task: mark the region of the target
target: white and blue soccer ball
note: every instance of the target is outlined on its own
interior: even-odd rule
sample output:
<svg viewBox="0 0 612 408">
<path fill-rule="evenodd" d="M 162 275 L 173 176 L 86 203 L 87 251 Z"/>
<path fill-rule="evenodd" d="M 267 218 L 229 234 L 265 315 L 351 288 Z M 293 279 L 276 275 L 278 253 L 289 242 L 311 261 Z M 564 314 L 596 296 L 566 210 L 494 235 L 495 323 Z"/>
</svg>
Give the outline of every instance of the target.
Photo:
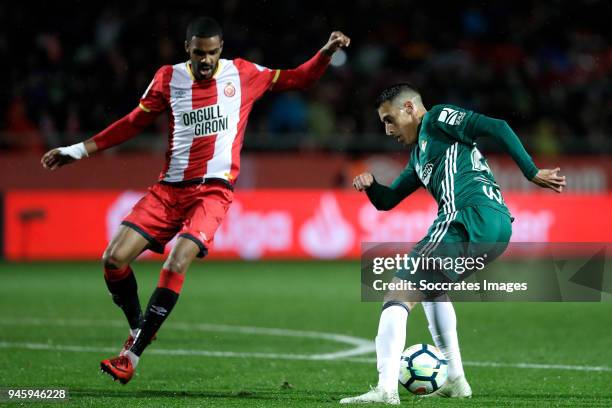
<svg viewBox="0 0 612 408">
<path fill-rule="evenodd" d="M 416 344 L 406 349 L 402 354 L 400 367 L 399 382 L 410 392 L 417 395 L 424 395 L 432 393 L 439 389 L 443 385 L 447 378 L 447 373 L 448 365 L 439 349 L 431 345 L 425 344 Z"/>
</svg>

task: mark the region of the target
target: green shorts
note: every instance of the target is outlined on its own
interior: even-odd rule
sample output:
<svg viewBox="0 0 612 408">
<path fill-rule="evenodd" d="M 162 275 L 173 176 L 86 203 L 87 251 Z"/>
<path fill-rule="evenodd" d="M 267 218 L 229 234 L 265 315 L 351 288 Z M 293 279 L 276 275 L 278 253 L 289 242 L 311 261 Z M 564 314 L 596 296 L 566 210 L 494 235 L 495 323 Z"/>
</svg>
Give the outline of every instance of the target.
<svg viewBox="0 0 612 408">
<path fill-rule="evenodd" d="M 511 219 L 509 215 L 487 206 L 466 207 L 448 214 L 440 214 L 433 223 L 425 237 L 412 248 L 409 257 L 414 258 L 420 257 L 424 258 L 419 266 L 413 270 L 404 269 L 396 271 L 395 276 L 401 279 L 417 283 L 424 279 L 432 283 L 445 282 L 455 282 L 463 280 L 478 270 L 479 263 L 489 263 L 502 254 L 506 248 L 512 234 Z M 437 295 L 429 292 L 428 296 Z"/>
</svg>

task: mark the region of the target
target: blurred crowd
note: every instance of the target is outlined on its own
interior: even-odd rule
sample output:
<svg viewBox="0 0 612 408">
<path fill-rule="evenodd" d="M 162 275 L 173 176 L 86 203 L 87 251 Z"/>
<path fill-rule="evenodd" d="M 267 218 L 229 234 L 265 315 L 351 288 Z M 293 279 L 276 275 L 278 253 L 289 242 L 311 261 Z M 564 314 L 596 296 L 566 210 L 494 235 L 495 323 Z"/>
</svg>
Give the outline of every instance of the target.
<svg viewBox="0 0 612 408">
<path fill-rule="evenodd" d="M 378 92 L 387 85 L 406 80 L 421 90 L 426 105 L 451 103 L 507 120 L 534 153 L 545 155 L 612 153 L 612 30 L 608 21 L 612 13 L 612 3 L 605 1 L 551 1 L 545 2 L 475 1 L 435 3 L 406 0 L 361 0 L 332 2 L 287 0 L 281 1 L 249 1 L 227 0 L 220 2 L 178 1 L 161 3 L 136 0 L 129 2 L 104 2 L 62 1 L 34 12 L 30 3 L 4 2 L 0 6 L 3 29 L 0 33 L 0 47 L 5 83 L 0 102 L 0 149 L 42 151 L 49 147 L 74 143 L 88 137 L 133 109 L 159 66 L 187 60 L 183 45 L 186 25 L 193 16 L 210 15 L 224 26 L 224 58 L 241 57 L 272 68 L 292 68 L 309 59 L 327 40 L 332 30 L 340 29 L 353 39 L 350 48 L 334 57 L 333 64 L 320 82 L 306 92 L 270 93 L 253 109 L 245 141 L 247 149 L 324 149 L 348 151 L 383 150 L 393 148 L 393 141 L 385 138 L 373 104 Z M 130 147 L 137 149 L 164 149 L 167 118 L 162 118 Z"/>
</svg>

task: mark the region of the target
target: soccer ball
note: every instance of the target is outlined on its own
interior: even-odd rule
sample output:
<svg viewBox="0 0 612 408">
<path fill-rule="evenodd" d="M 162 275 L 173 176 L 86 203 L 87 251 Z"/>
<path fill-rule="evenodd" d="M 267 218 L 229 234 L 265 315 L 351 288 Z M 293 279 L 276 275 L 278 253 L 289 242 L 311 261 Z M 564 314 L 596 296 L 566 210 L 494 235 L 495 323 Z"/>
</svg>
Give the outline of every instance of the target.
<svg viewBox="0 0 612 408">
<path fill-rule="evenodd" d="M 410 392 L 417 395 L 424 395 L 432 393 L 439 389 L 443 385 L 447 378 L 447 371 L 448 365 L 439 349 L 431 345 L 423 344 L 416 344 L 406 349 L 402 354 L 400 367 L 399 382 Z"/>
</svg>

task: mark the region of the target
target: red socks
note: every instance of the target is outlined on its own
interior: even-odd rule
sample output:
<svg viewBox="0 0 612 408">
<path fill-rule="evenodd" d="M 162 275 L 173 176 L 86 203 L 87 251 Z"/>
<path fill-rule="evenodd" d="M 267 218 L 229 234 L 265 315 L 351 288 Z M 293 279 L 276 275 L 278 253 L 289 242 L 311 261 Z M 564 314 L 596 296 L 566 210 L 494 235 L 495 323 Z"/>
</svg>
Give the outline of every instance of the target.
<svg viewBox="0 0 612 408">
<path fill-rule="evenodd" d="M 182 274 L 168 270 L 169 269 L 162 269 L 160 276 L 159 282 L 157 286 L 159 288 L 166 288 L 178 294 L 180 294 L 183 284 L 185 276 Z"/>
<path fill-rule="evenodd" d="M 181 292 L 184 280 L 184 275 L 176 272 L 173 272 L 167 269 L 162 269 L 157 287 L 162 288 L 166 288 L 171 290 L 178 294 Z M 122 280 L 126 278 L 133 272 L 129 265 L 120 269 L 104 268 L 104 277 L 109 282 L 114 282 Z"/>
</svg>

